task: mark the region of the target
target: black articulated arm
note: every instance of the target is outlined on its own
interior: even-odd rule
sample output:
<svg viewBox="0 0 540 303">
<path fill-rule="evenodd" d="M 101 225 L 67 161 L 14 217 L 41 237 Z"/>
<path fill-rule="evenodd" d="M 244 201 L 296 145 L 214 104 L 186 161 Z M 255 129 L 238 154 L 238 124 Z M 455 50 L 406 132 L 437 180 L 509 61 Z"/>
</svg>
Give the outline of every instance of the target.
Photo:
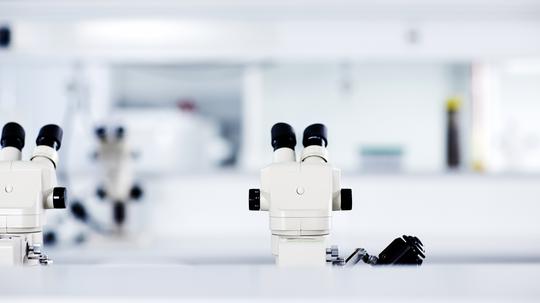
<svg viewBox="0 0 540 303">
<path fill-rule="evenodd" d="M 362 261 L 367 264 L 374 265 L 421 265 L 425 257 L 425 251 L 422 243 L 416 236 L 404 236 L 395 239 L 377 256 L 368 254 L 366 250 L 362 248 L 358 248 L 348 257 L 344 259 L 338 257 L 330 258 L 327 257 L 327 262 L 332 262 L 333 265 L 344 266 L 354 266 Z M 337 248 L 335 248 L 335 255 L 338 256 Z"/>
</svg>

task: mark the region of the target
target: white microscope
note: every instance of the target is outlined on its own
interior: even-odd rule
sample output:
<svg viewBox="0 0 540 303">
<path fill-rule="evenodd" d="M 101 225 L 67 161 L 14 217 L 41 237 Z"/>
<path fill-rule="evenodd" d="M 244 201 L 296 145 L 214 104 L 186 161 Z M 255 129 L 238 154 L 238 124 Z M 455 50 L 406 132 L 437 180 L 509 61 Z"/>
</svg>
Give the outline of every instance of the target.
<svg viewBox="0 0 540 303">
<path fill-rule="evenodd" d="M 136 200 L 140 199 L 143 193 L 141 187 L 135 183 L 134 178 L 133 160 L 134 154 L 127 143 L 125 130 L 122 126 L 112 127 L 101 126 L 95 129 L 96 135 L 99 141 L 99 147 L 96 153 L 96 160 L 100 162 L 103 176 L 103 184 L 97 188 L 96 194 L 102 199 L 106 199 L 113 203 L 113 220 L 116 226 L 118 232 L 121 232 L 126 219 L 126 204 L 131 200 Z"/>
<path fill-rule="evenodd" d="M 249 210 L 269 211 L 270 217 L 270 227 L 272 234 L 272 252 L 278 265 L 283 266 L 298 266 L 325 265 L 327 261 L 327 237 L 330 232 L 331 217 L 332 211 L 347 210 L 352 210 L 352 189 L 342 189 L 340 185 L 340 170 L 335 168 L 330 164 L 327 149 L 327 130 L 323 124 L 314 124 L 307 127 L 303 135 L 303 143 L 304 149 L 298 162 L 295 155 L 296 138 L 293 128 L 285 123 L 277 123 L 271 128 L 272 144 L 274 149 L 273 163 L 261 170 L 261 189 L 249 189 Z"/>
<path fill-rule="evenodd" d="M 22 152 L 25 142 L 25 131 L 19 124 L 12 122 L 4 125 L 0 142 L 2 147 L 0 154 L 0 265 L 27 265 L 48 264 L 52 262 L 41 250 L 43 240 L 42 229 L 45 222 L 44 209 L 66 208 L 66 189 L 62 187 L 57 187 L 56 172 L 58 161 L 57 151 L 60 147 L 63 133 L 61 128 L 56 125 L 47 125 L 41 128 L 36 141 L 36 145 L 30 161 L 22 161 Z"/>
</svg>

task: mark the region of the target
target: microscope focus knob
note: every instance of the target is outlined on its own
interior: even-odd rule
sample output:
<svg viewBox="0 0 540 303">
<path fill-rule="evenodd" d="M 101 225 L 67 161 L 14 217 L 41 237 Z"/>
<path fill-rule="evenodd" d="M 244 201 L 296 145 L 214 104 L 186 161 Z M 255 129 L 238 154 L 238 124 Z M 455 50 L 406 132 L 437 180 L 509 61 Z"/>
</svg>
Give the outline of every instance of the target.
<svg viewBox="0 0 540 303">
<path fill-rule="evenodd" d="M 120 226 L 124 224 L 126 217 L 126 207 L 124 202 L 120 201 L 116 201 L 113 206 L 113 219 L 116 224 L 116 225 Z"/>
<path fill-rule="evenodd" d="M 51 246 L 55 245 L 58 241 L 56 233 L 53 231 L 48 231 L 44 233 L 43 234 L 43 241 L 45 245 Z"/>
<path fill-rule="evenodd" d="M 53 205 L 55 209 L 62 209 L 66 208 L 67 191 L 65 187 L 57 187 L 53 188 Z"/>
<path fill-rule="evenodd" d="M 85 207 L 84 206 L 80 201 L 75 200 L 70 202 L 70 210 L 73 216 L 77 219 L 81 221 L 86 222 L 87 221 L 89 217 Z"/>
<path fill-rule="evenodd" d="M 252 211 L 259 211 L 260 209 L 260 189 L 249 189 L 249 210 Z"/>
<path fill-rule="evenodd" d="M 133 200 L 138 200 L 142 197 L 143 193 L 143 192 L 142 188 L 138 185 L 137 184 L 133 186 L 130 191 L 130 198 L 135 199 Z"/>
<path fill-rule="evenodd" d="M 352 191 L 351 189 L 347 189 L 343 188 L 345 189 L 341 189 L 340 196 L 341 194 L 341 210 L 347 211 L 352 210 Z"/>
<path fill-rule="evenodd" d="M 50 147 L 56 150 L 60 150 L 63 134 L 63 130 L 58 126 L 53 124 L 49 124 L 42 127 L 39 132 L 38 136 L 36 140 L 36 145 L 40 146 L 41 145 L 45 145 Z"/>
</svg>

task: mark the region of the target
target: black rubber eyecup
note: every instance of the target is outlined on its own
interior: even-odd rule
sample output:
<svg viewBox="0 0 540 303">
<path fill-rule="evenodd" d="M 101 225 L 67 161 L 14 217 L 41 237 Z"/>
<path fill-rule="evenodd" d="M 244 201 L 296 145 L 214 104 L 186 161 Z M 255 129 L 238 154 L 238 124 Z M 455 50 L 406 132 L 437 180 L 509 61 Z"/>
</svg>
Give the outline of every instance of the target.
<svg viewBox="0 0 540 303">
<path fill-rule="evenodd" d="M 325 125 L 319 123 L 313 124 L 307 127 L 304 131 L 303 136 L 303 140 L 302 142 L 304 147 L 315 145 L 326 147 L 328 145 L 327 134 L 327 129 Z"/>
<path fill-rule="evenodd" d="M 106 138 L 106 128 L 104 126 L 100 126 L 95 128 L 95 134 L 97 138 L 101 140 L 105 140 Z"/>
<path fill-rule="evenodd" d="M 39 132 L 38 136 L 36 140 L 36 145 L 40 146 L 41 145 L 45 145 L 55 149 L 56 150 L 60 150 L 63 134 L 62 129 L 58 126 L 53 124 L 49 124 L 42 127 Z"/>
<path fill-rule="evenodd" d="M 121 126 L 120 126 L 116 128 L 115 132 L 116 134 L 116 138 L 119 140 L 124 138 L 125 136 L 125 128 Z"/>
<path fill-rule="evenodd" d="M 0 143 L 2 147 L 14 147 L 20 150 L 22 150 L 25 144 L 25 132 L 22 126 L 17 123 L 13 122 L 8 122 L 10 123 L 5 124 L 2 130 L 2 134 L 1 136 Z"/>
<path fill-rule="evenodd" d="M 271 144 L 274 150 L 274 151 L 280 148 L 284 147 L 294 149 L 297 143 L 295 134 L 294 129 L 290 125 L 286 123 L 281 122 L 274 124 L 271 130 Z"/>
</svg>

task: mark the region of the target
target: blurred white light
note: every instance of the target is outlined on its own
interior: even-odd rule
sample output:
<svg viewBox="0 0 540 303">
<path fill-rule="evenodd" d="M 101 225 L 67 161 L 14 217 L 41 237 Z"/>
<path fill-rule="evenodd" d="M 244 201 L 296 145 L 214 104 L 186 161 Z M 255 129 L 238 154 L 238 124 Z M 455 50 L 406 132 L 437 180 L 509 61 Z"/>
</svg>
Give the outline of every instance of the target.
<svg viewBox="0 0 540 303">
<path fill-rule="evenodd" d="M 101 20 L 99 21 L 83 21 L 77 27 L 78 36 L 80 40 L 89 45 L 126 46 L 149 46 L 177 44 L 183 44 L 198 40 L 204 40 L 212 38 L 215 34 L 216 30 L 211 24 L 201 22 L 181 21 L 139 20 L 116 21 L 112 20 Z"/>
<path fill-rule="evenodd" d="M 540 74 L 540 58 L 530 58 L 526 59 L 514 59 L 509 61 L 504 64 L 506 72 L 510 74 L 523 75 L 535 75 Z"/>
</svg>

